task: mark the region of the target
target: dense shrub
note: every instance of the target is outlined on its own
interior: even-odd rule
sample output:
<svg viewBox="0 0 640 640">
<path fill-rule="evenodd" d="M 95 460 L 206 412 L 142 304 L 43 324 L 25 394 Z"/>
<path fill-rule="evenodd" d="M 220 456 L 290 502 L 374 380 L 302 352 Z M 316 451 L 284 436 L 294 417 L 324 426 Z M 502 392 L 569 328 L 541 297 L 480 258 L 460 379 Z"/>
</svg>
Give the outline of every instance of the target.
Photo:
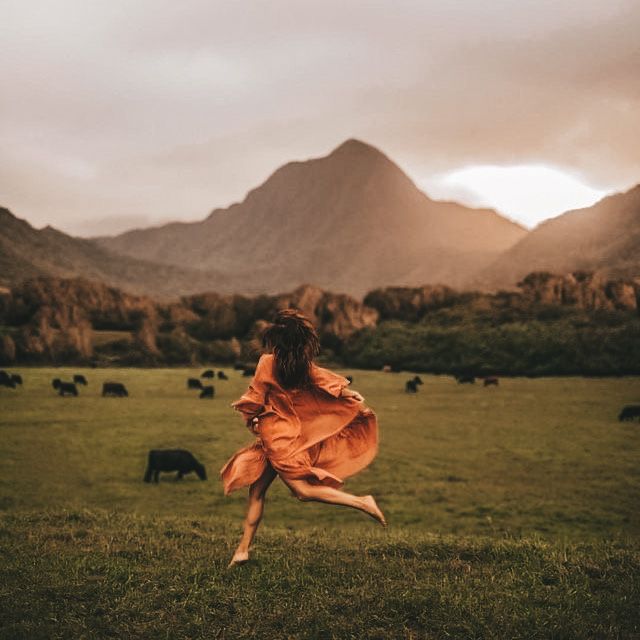
<svg viewBox="0 0 640 640">
<path fill-rule="evenodd" d="M 360 331 L 344 348 L 342 354 L 346 364 L 365 368 L 379 368 L 386 364 L 403 369 L 441 373 L 454 373 L 470 372 L 479 375 L 493 373 L 507 375 L 620 375 L 640 373 L 640 320 L 635 316 L 618 314 L 615 323 L 609 316 L 609 323 L 585 313 L 563 314 L 558 319 L 543 321 L 538 319 L 498 324 L 486 322 L 487 318 L 479 317 L 451 323 L 451 316 L 428 318 L 417 324 L 395 321 L 386 322 L 371 330 Z"/>
</svg>

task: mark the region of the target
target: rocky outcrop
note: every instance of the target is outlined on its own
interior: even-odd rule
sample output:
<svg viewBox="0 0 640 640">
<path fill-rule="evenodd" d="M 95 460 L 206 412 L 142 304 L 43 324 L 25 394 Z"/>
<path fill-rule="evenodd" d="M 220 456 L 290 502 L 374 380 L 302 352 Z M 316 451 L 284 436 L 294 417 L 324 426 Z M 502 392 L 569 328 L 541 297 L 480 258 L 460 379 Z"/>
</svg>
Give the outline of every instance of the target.
<svg viewBox="0 0 640 640">
<path fill-rule="evenodd" d="M 528 275 L 518 284 L 521 290 L 525 303 L 551 305 L 573 306 L 587 310 L 630 310 L 634 311 L 640 309 L 640 287 L 638 283 L 631 281 L 617 280 L 609 280 L 597 273 L 580 271 L 564 275 L 558 275 L 545 272 L 535 272 Z"/>
<path fill-rule="evenodd" d="M 334 294 L 309 285 L 303 285 L 290 294 L 278 296 L 275 301 L 275 306 L 279 309 L 294 307 L 298 308 L 313 321 L 321 334 L 329 333 L 343 340 L 348 338 L 355 332 L 363 328 L 376 326 L 378 319 L 378 314 L 377 310 L 360 302 L 345 294 Z"/>
<path fill-rule="evenodd" d="M 364 304 L 377 310 L 381 319 L 400 319 L 413 322 L 417 321 L 429 312 L 446 306 L 450 306 L 459 300 L 461 296 L 458 292 L 444 285 L 433 285 L 435 286 L 412 287 L 388 287 L 371 291 L 364 297 Z"/>
<path fill-rule="evenodd" d="M 243 360 L 256 359 L 264 330 L 279 308 L 297 307 L 317 325 L 322 345 L 327 353 L 338 354 L 356 333 L 376 326 L 380 320 L 399 320 L 416 323 L 433 313 L 449 314 L 450 322 L 466 322 L 476 317 L 490 323 L 524 322 L 547 316 L 549 307 L 573 307 L 587 311 L 604 310 L 626 312 L 640 310 L 640 282 L 604 279 L 600 274 L 579 271 L 565 276 L 536 271 L 522 280 L 519 292 L 507 291 L 496 293 L 461 293 L 442 285 L 377 289 L 369 293 L 362 303 L 347 295 L 330 293 L 306 284 L 287 294 L 252 297 L 206 293 L 183 298 L 178 303 L 162 304 L 142 296 L 133 296 L 109 287 L 84 280 L 61 280 L 53 278 L 37 278 L 0 297 L 0 362 L 82 362 L 125 363 L 144 366 L 162 363 L 170 364 Z"/>
<path fill-rule="evenodd" d="M 0 300 L 0 323 L 19 328 L 13 356 L 22 361 L 86 361 L 94 358 L 93 330 L 113 333 L 112 346 L 101 349 L 107 362 L 119 361 L 128 350 L 132 353 L 131 362 L 135 364 L 151 364 L 164 361 L 173 363 L 220 358 L 224 359 L 253 358 L 259 349 L 262 331 L 279 309 L 294 306 L 304 311 L 333 346 L 361 329 L 375 326 L 379 313 L 347 295 L 329 293 L 312 286 L 303 286 L 288 294 L 252 297 L 206 293 L 185 297 L 176 303 L 162 304 L 145 297 L 127 294 L 105 285 L 81 279 L 68 280 L 40 277 L 25 282 Z M 8 362 L 12 347 L 7 340 L 4 359 Z"/>
</svg>

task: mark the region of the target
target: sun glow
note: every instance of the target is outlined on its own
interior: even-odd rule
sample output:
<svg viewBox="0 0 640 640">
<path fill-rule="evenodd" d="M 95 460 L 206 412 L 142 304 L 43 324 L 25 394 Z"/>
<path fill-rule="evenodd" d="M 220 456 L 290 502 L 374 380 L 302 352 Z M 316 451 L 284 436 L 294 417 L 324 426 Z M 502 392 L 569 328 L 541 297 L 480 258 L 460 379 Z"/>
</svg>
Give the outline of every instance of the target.
<svg viewBox="0 0 640 640">
<path fill-rule="evenodd" d="M 571 174 L 545 165 L 496 166 L 492 165 L 481 165 L 468 167 L 438 176 L 424 186 L 426 191 L 431 197 L 455 200 L 471 206 L 491 207 L 528 227 L 532 227 L 545 219 L 556 216 L 568 210 L 591 206 L 609 192 L 590 187 Z"/>
</svg>

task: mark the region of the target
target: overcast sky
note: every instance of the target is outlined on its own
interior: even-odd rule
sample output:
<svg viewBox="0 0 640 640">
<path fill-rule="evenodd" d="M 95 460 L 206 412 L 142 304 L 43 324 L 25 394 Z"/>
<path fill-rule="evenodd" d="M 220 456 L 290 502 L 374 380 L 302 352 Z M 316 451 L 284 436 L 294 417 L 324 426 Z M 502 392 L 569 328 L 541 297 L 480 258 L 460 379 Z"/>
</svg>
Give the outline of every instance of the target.
<svg viewBox="0 0 640 640">
<path fill-rule="evenodd" d="M 324 155 L 347 138 L 355 136 L 382 149 L 428 193 L 475 203 L 483 200 L 480 187 L 453 179 L 472 167 L 537 165 L 561 171 L 593 194 L 626 189 L 640 182 L 640 0 L 461 0 L 314 1 L 112 0 L 0 0 L 0 203 L 38 227 L 47 224 L 81 235 L 108 233 L 171 219 L 200 220 L 214 208 L 240 200 L 285 161 Z M 509 214 L 531 225 L 535 219 L 507 210 Z"/>
</svg>

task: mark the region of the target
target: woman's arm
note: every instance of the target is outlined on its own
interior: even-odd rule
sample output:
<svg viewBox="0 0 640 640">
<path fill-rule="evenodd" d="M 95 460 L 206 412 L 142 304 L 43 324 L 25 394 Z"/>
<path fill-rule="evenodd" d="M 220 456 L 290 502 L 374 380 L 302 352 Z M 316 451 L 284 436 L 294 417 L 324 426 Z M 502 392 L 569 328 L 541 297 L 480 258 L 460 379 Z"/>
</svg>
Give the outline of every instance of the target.
<svg viewBox="0 0 640 640">
<path fill-rule="evenodd" d="M 343 390 L 350 384 L 348 380 L 326 368 L 320 367 L 312 362 L 310 373 L 312 383 L 317 387 L 337 398 L 342 397 L 347 397 L 342 395 Z"/>
<path fill-rule="evenodd" d="M 252 430 L 253 418 L 263 411 L 264 406 L 269 390 L 269 373 L 266 369 L 268 362 L 266 357 L 262 356 L 257 366 L 255 374 L 246 392 L 235 402 L 231 406 L 242 414 L 245 420 L 246 426 Z"/>
</svg>

